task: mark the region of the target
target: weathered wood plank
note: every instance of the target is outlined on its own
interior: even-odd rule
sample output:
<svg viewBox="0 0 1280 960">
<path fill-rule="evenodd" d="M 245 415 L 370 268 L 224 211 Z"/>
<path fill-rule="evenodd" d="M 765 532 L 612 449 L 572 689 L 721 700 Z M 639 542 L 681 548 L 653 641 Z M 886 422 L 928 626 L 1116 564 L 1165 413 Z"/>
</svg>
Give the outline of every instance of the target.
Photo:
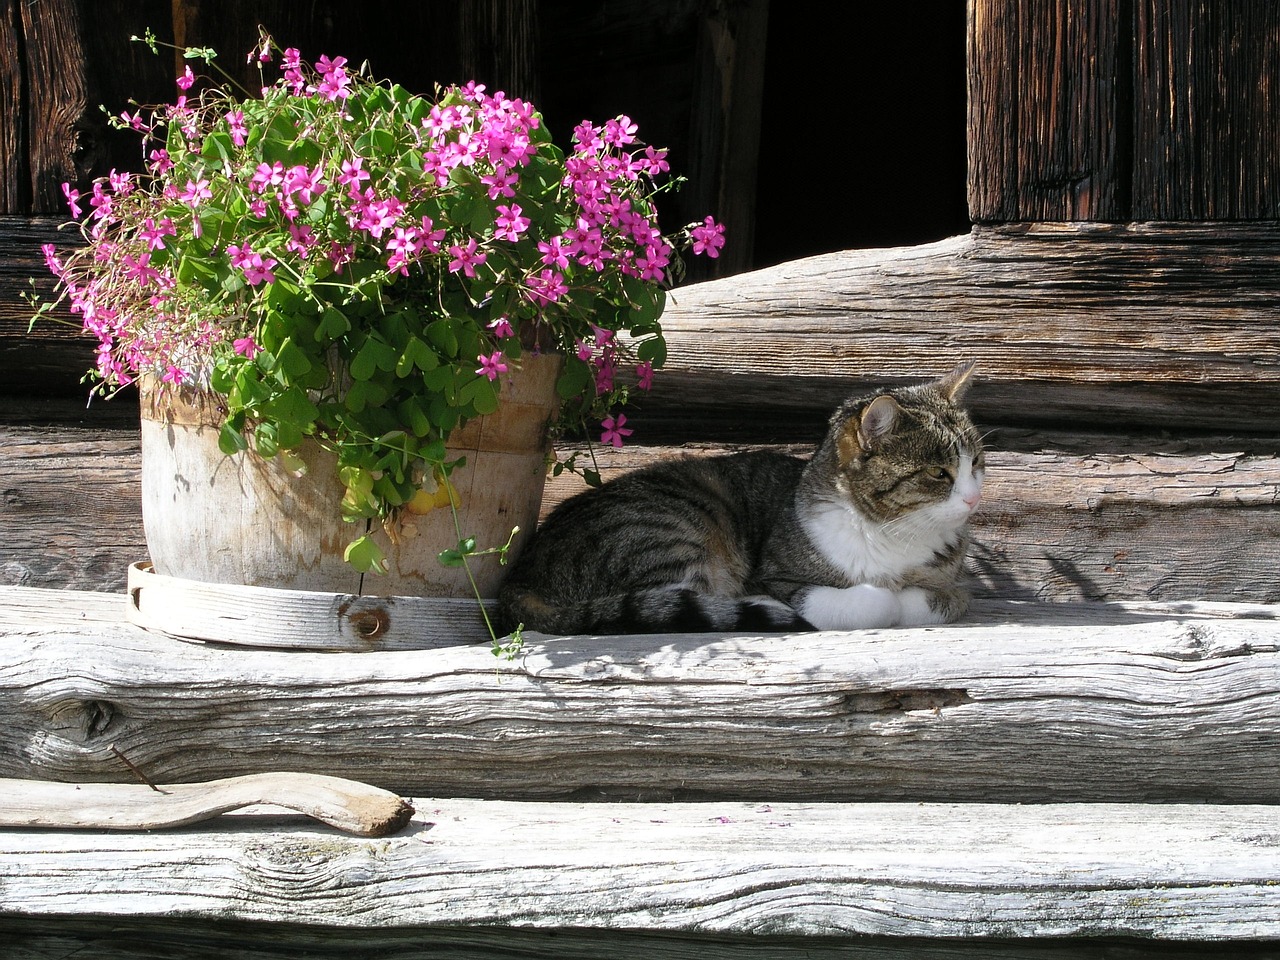
<svg viewBox="0 0 1280 960">
<path fill-rule="evenodd" d="M 0 425 L 0 514 L 4 519 L 5 539 L 0 545 L 0 583 L 123 591 L 128 564 L 146 556 L 141 517 L 138 430 L 101 429 L 95 426 L 15 427 Z"/>
<path fill-rule="evenodd" d="M 76 594 L 6 588 L 0 595 L 0 775 L 37 780 L 130 780 L 113 746 L 155 782 L 187 782 L 280 769 L 345 775 L 406 795 L 478 795 L 514 798 L 582 796 L 858 800 L 1066 800 L 1274 802 L 1280 794 L 1268 757 L 1280 743 L 1280 608 L 1259 606 L 1051 605 L 988 602 L 952 628 L 780 636 L 692 635 L 598 638 L 529 638 L 517 661 L 497 660 L 485 645 L 399 653 L 299 653 L 193 644 L 164 638 L 100 616 L 76 623 Z"/>
<path fill-rule="evenodd" d="M 663 320 L 671 356 L 644 405 L 646 419 L 663 417 L 687 439 L 691 422 L 705 436 L 784 440 L 824 419 L 826 412 L 852 391 L 940 375 L 958 359 L 977 359 L 979 376 L 970 395 L 978 419 L 989 425 L 1017 423 L 1063 427 L 1273 432 L 1280 409 L 1280 347 L 1274 306 L 1280 291 L 1280 221 L 1244 224 L 1029 224 L 975 228 L 972 234 L 918 247 L 838 252 L 675 290 Z"/>
<path fill-rule="evenodd" d="M 970 564 L 983 593 L 1002 597 L 1049 600 L 1196 599 L 1280 602 L 1280 585 L 1273 573 L 1280 560 L 1280 445 L 1235 437 L 1191 442 L 1087 435 L 1024 435 L 1000 430 L 991 441 L 1020 448 L 990 453 L 985 503 L 975 518 L 975 543 Z M 0 546 L 0 582 L 26 586 L 124 591 L 128 565 L 147 558 L 138 489 L 139 451 L 134 428 L 99 428 L 93 418 L 85 423 L 34 427 L 0 424 L 0 493 L 7 534 Z M 597 461 L 605 477 L 674 456 L 715 454 L 727 446 L 601 448 Z M 549 480 L 542 512 L 584 487 L 575 475 Z M 802 445 L 782 448 L 804 454 Z"/>
<path fill-rule="evenodd" d="M 969 200 L 971 217 L 978 222 L 1077 220 L 1106 221 L 1275 219 L 1280 213 L 1280 187 L 1272 173 L 1280 160 L 1280 104 L 1274 94 L 1275 77 L 1280 74 L 1280 9 L 1268 0 L 1235 0 L 1210 4 L 1202 0 L 971 0 L 969 7 Z"/>
<path fill-rule="evenodd" d="M 680 933 L 925 937 L 1128 937 L 1227 941 L 1280 937 L 1280 890 L 1273 881 L 1280 863 L 1280 808 L 1123 805 L 1026 806 L 902 804 L 561 804 L 415 800 L 418 812 L 403 833 L 374 842 L 256 817 L 228 817 L 197 832 L 145 835 L 85 834 L 71 844 L 40 831 L 0 833 L 0 863 L 5 864 L 5 913 L 28 917 L 97 916 L 137 919 L 173 916 L 295 923 L 348 932 L 404 925 L 621 930 Z"/>
</svg>

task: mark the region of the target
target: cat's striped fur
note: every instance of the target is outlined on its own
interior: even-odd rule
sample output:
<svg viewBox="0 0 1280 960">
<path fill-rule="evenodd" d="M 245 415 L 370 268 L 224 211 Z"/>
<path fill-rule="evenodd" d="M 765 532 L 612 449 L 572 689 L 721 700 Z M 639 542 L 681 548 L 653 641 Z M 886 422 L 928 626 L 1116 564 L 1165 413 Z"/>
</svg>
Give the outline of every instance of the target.
<svg viewBox="0 0 1280 960">
<path fill-rule="evenodd" d="M 964 364 L 938 382 L 850 400 L 833 415 L 827 435 L 808 461 L 771 452 L 749 452 L 709 458 L 687 458 L 643 468 L 572 498 L 553 511 L 516 562 L 498 597 L 498 626 L 506 632 L 518 626 L 546 633 L 621 633 L 725 630 L 778 631 L 861 628 L 948 622 L 962 615 L 969 601 L 962 577 L 968 520 L 980 497 L 983 472 L 982 440 L 959 403 L 973 366 Z"/>
</svg>

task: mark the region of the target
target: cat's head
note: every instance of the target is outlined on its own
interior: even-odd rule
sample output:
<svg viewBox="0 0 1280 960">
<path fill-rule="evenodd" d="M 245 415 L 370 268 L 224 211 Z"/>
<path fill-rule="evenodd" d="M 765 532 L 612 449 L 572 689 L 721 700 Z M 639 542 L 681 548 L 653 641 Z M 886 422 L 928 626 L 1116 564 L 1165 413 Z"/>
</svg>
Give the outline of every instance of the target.
<svg viewBox="0 0 1280 960">
<path fill-rule="evenodd" d="M 984 472 L 984 458 L 980 434 L 959 404 L 969 384 L 974 363 L 961 364 L 939 381 L 847 401 L 833 417 L 827 442 L 831 447 L 836 486 L 866 517 L 884 524 L 918 511 L 941 526 L 961 527 L 978 505 Z"/>
</svg>

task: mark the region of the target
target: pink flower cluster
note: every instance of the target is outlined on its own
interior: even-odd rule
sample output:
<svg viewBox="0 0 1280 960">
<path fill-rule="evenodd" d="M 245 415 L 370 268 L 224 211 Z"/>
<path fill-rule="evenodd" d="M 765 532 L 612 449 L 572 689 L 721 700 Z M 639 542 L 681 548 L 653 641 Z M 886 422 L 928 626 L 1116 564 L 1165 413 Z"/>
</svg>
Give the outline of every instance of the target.
<svg viewBox="0 0 1280 960">
<path fill-rule="evenodd" d="M 183 95 L 150 119 L 124 113 L 119 122 L 163 143 L 150 150 L 149 186 L 113 172 L 84 197 L 69 183 L 62 190 L 90 242 L 91 255 L 65 262 L 48 246 L 45 259 L 86 330 L 98 337 L 97 372 L 107 382 L 128 383 L 145 367 L 176 384 L 206 374 L 217 351 L 252 359 L 262 350 L 255 312 L 281 280 L 300 290 L 318 276 L 354 277 L 351 264 L 375 265 L 382 285 L 415 276 L 448 283 L 481 305 L 505 284 L 511 315 L 488 323 L 474 373 L 492 380 L 505 373 L 520 322 L 564 322 L 562 343 L 589 365 L 596 397 L 614 395 L 619 366 L 630 356 L 613 331 L 593 325 L 588 337 L 571 294 L 609 289 L 623 310 L 630 308 L 619 277 L 655 284 L 665 281 L 675 251 L 656 224 L 652 180 L 668 171 L 666 152 L 637 142 L 635 124 L 624 115 L 599 126 L 584 121 L 574 131 L 572 152 L 562 162 L 548 157 L 538 115 L 530 103 L 471 84 L 449 90 L 412 122 L 387 105 L 393 96 L 383 87 L 383 107 L 369 107 L 364 79 L 350 75 L 345 58 L 322 57 L 309 69 L 292 47 L 281 58 L 282 79 L 256 102 L 185 95 L 196 79 L 188 67 L 178 82 Z M 709 217 L 687 231 L 695 252 L 716 258 L 724 243 L 723 228 Z M 602 420 L 605 442 L 619 445 L 629 432 L 622 416 Z M 653 363 L 635 366 L 637 386 L 650 388 Z M 521 179 L 535 160 L 544 166 L 536 178 Z M 467 213 L 450 213 L 461 190 Z M 266 41 L 255 57 L 270 58 Z M 557 163 L 549 183 L 544 170 Z"/>
</svg>

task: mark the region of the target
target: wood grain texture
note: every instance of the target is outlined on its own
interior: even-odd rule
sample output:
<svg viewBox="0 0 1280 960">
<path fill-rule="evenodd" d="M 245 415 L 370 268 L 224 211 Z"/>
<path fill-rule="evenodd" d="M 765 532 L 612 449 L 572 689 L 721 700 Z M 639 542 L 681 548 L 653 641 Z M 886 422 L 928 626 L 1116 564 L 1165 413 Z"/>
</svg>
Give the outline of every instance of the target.
<svg viewBox="0 0 1280 960">
<path fill-rule="evenodd" d="M 1280 70 L 1280 8 L 1266 0 L 971 0 L 969 7 L 969 200 L 971 217 L 978 222 L 1077 220 L 1105 221 L 1274 219 L 1280 215 L 1280 185 L 1274 173 L 1280 158 L 1280 101 L 1275 92 Z"/>
<path fill-rule="evenodd" d="M 147 630 L 180 638 L 254 646 L 305 650 L 361 652 L 415 649 L 491 640 L 480 609 L 475 599 L 361 595 L 278 589 L 188 580 L 156 574 L 150 564 L 134 563 L 128 569 L 129 621 Z"/>
<path fill-rule="evenodd" d="M 1280 285 L 1280 222 L 1246 224 L 1029 224 L 977 228 L 969 235 L 915 247 L 838 252 L 675 290 L 663 320 L 671 357 L 641 408 L 644 416 L 730 438 L 760 439 L 820 422 L 835 404 L 854 391 L 942 375 L 961 359 L 976 359 L 979 374 L 969 398 L 978 419 L 988 426 L 1017 423 L 1084 429 L 1256 430 L 1273 433 L 1280 406 L 1280 340 L 1273 326 Z M 648 432 L 636 441 L 656 442 Z"/>
<path fill-rule="evenodd" d="M 1134 78 L 1132 219 L 1231 219 L 1280 218 L 1280 69 L 1280 6 L 1267 0 L 1233 0 L 1217 3 L 1200 0 L 1135 0 L 1133 5 Z"/>
<path fill-rule="evenodd" d="M 85 834 L 69 847 L 38 831 L 0 833 L 0 855 L 6 865 L 5 912 L 23 917 L 97 916 L 157 920 L 167 916 L 311 925 L 340 933 L 400 926 L 492 926 L 775 936 L 1014 937 L 1126 937 L 1228 941 L 1280 936 L 1280 893 L 1275 884 L 1280 816 L 1278 808 L 1120 805 L 1024 806 L 901 804 L 560 804 L 414 800 L 418 812 L 401 834 L 374 842 L 252 817 L 227 818 L 194 834 Z"/>
<path fill-rule="evenodd" d="M 1123 0 L 970 0 L 968 41 L 969 179 L 969 215 L 978 222 L 1041 221 L 1102 221 L 1126 219 L 1127 169 L 1122 166 L 1128 133 L 1118 121 L 1128 108 L 1124 53 Z"/>
<path fill-rule="evenodd" d="M 1047 600 L 1193 599 L 1280 602 L 1275 571 L 1280 540 L 1280 458 L 1272 443 L 1233 438 L 1194 442 L 1093 435 L 1044 435 L 1001 431 L 994 440 L 1024 448 L 990 452 L 984 504 L 975 517 L 975 541 L 969 564 L 982 594 L 1000 597 Z M 138 488 L 140 466 L 136 430 L 64 424 L 42 428 L 0 425 L 5 455 L 0 461 L 0 512 L 10 533 L 0 545 L 0 582 L 17 585 L 124 592 L 128 565 L 147 558 Z M 671 457 L 712 455 L 736 448 L 717 444 L 598 450 L 598 463 L 605 478 Z M 585 487 L 575 475 L 549 480 L 541 514 Z M 808 452 L 802 444 L 778 448 L 801 456 Z M 338 622 L 322 617 L 321 632 Z M 92 510 L 70 509 L 91 502 Z M 273 616 L 262 623 L 268 635 Z"/>
<path fill-rule="evenodd" d="M 31 780 L 0 779 L 0 828 L 150 831 L 192 825 L 232 811 L 264 805 L 295 811 L 343 831 L 365 837 L 379 837 L 402 830 L 413 813 L 411 805 L 387 791 L 341 778 L 316 774 L 268 773 L 187 784 L 76 784 Z"/>
<path fill-rule="evenodd" d="M 137 430 L 103 430 L 92 427 L 16 427 L 0 425 L 0 515 L 5 533 L 0 549 L 0 583 L 123 591 L 128 563 L 146 556 L 141 520 L 139 443 Z"/>
<path fill-rule="evenodd" d="M 841 800 L 1275 802 L 1278 794 L 1272 765 L 1258 762 L 1280 743 L 1280 608 L 1250 605 L 1064 605 L 988 602 L 952 628 L 763 637 L 740 635 L 528 639 L 519 660 L 496 660 L 485 644 L 401 653 L 301 653 L 190 644 L 146 633 L 123 622 L 123 597 L 113 623 L 102 600 L 89 601 L 98 614 L 77 621 L 78 594 L 5 588 L 0 608 L 0 712 L 7 720 L 0 742 L 0 777 L 83 781 L 130 780 L 114 746 L 152 781 L 177 783 L 280 770 L 342 774 L 398 793 L 526 798 L 606 797 L 636 799 Z"/>
</svg>

